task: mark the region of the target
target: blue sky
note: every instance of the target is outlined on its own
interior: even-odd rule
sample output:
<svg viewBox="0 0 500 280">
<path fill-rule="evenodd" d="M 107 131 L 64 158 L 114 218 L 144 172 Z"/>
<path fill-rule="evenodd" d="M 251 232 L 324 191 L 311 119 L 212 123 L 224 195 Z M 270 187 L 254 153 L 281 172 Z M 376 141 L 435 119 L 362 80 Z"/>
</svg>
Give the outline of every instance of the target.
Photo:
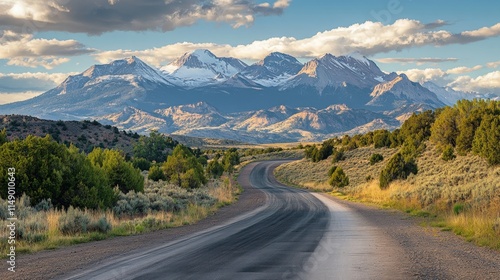
<svg viewBox="0 0 500 280">
<path fill-rule="evenodd" d="M 104 63 L 131 55 L 136 55 L 154 66 L 162 66 L 177 57 L 196 48 L 207 48 L 221 56 L 233 56 L 252 63 L 272 51 L 281 51 L 295 56 L 304 62 L 327 52 L 338 56 L 358 50 L 374 61 L 386 72 L 403 72 L 416 81 L 432 81 L 442 86 L 451 86 L 458 90 L 500 93 L 500 3 L 492 1 L 367 0 L 363 1 L 335 1 L 275 0 L 271 1 L 213 0 L 192 0 L 176 1 L 154 0 L 141 1 L 127 0 L 53 0 L 49 1 L 27 0 L 1 0 L 0 5 L 0 104 L 32 97 L 57 85 L 69 74 L 81 72 L 95 63 Z"/>
</svg>

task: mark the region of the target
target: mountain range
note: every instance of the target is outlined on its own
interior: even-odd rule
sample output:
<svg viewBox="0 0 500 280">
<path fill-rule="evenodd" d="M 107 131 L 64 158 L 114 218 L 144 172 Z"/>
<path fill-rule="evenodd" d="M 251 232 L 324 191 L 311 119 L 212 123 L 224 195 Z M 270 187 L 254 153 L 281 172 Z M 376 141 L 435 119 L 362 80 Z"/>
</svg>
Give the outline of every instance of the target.
<svg viewBox="0 0 500 280">
<path fill-rule="evenodd" d="M 303 64 L 292 56 L 274 51 L 262 60 L 250 65 L 236 58 L 218 57 L 208 50 L 195 50 L 158 69 L 135 57 L 114 61 L 108 64 L 95 65 L 78 75 L 70 76 L 58 86 L 32 99 L 0 106 L 0 114 L 20 114 L 55 120 L 71 120 L 92 119 L 124 129 L 145 133 L 153 129 L 166 133 L 199 137 L 222 138 L 255 143 L 300 141 L 316 141 L 347 132 L 352 134 L 381 128 L 393 129 L 414 112 L 437 108 L 452 104 L 458 99 L 482 97 L 474 94 L 458 92 L 429 83 L 421 84 L 410 81 L 405 74 L 385 73 L 372 61 L 358 53 L 342 56 L 327 54 Z"/>
</svg>

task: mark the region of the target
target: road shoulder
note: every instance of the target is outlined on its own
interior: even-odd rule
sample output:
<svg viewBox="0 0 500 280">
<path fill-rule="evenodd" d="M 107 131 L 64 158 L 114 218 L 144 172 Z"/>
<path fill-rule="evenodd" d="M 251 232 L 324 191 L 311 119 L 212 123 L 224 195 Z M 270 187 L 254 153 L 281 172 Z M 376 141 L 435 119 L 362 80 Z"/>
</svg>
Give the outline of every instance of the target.
<svg viewBox="0 0 500 280">
<path fill-rule="evenodd" d="M 363 218 L 369 226 L 375 226 L 380 229 L 385 236 L 399 245 L 403 257 L 399 261 L 401 269 L 413 279 L 500 279 L 500 253 L 490 249 L 477 246 L 450 232 L 442 231 L 437 228 L 420 226 L 421 218 L 411 217 L 407 214 L 399 211 L 382 209 L 356 202 L 345 201 L 327 194 L 320 195 L 342 206 L 354 210 L 356 214 Z"/>
</svg>

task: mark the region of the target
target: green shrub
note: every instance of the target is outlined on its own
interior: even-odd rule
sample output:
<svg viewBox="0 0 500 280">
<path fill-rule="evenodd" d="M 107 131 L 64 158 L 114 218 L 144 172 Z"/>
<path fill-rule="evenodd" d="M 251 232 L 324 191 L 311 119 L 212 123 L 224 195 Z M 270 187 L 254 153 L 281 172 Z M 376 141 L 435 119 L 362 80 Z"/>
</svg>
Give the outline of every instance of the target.
<svg viewBox="0 0 500 280">
<path fill-rule="evenodd" d="M 449 161 L 455 159 L 456 157 L 454 153 L 454 148 L 450 145 L 449 145 L 445 147 L 442 154 L 441 159 L 446 160 L 444 161 Z"/>
<path fill-rule="evenodd" d="M 50 198 L 46 199 L 44 199 L 36 205 L 34 207 L 35 210 L 38 211 L 48 211 L 53 208 L 52 202 Z"/>
<path fill-rule="evenodd" d="M 349 185 L 349 179 L 341 167 L 337 167 L 335 166 L 330 169 L 330 171 L 333 171 L 330 177 L 329 182 L 330 185 L 337 188 L 342 188 L 348 185 Z"/>
<path fill-rule="evenodd" d="M 154 165 L 150 167 L 148 174 L 148 179 L 151 180 L 155 181 L 164 180 L 162 181 L 166 180 L 166 177 L 161 167 L 156 165 Z"/>
<path fill-rule="evenodd" d="M 458 203 L 453 206 L 453 211 L 455 215 L 459 215 L 460 213 L 464 212 L 465 208 L 464 204 Z"/>
<path fill-rule="evenodd" d="M 90 222 L 90 217 L 86 213 L 79 209 L 70 206 L 65 214 L 62 215 L 59 219 L 59 230 L 64 234 L 68 235 L 72 235 L 81 233 L 85 233 L 88 231 L 88 227 Z"/>
<path fill-rule="evenodd" d="M 103 216 L 98 220 L 89 224 L 88 229 L 89 232 L 95 232 L 106 233 L 110 231 L 111 231 L 112 227 L 111 223 L 107 220 L 107 218 Z"/>
<path fill-rule="evenodd" d="M 390 132 L 386 130 L 376 130 L 378 131 L 374 131 L 373 140 L 374 146 L 375 148 L 390 147 L 391 143 L 390 138 Z"/>
<path fill-rule="evenodd" d="M 380 189 L 386 189 L 389 185 L 391 181 L 399 179 L 406 179 L 410 173 L 417 174 L 418 170 L 414 158 L 410 158 L 406 161 L 401 153 L 397 153 L 391 158 L 383 170 L 381 171 L 379 179 L 380 179 Z"/>
<path fill-rule="evenodd" d="M 142 158 L 134 158 L 132 162 L 133 166 L 136 168 L 140 169 L 141 171 L 145 171 L 150 169 L 151 165 L 151 162 L 146 159 Z"/>
<path fill-rule="evenodd" d="M 372 155 L 369 160 L 371 165 L 373 165 L 379 162 L 383 161 L 384 158 L 383 157 L 381 154 L 379 154 L 375 153 L 377 154 L 372 154 Z"/>
<path fill-rule="evenodd" d="M 48 226 L 46 221 L 44 213 L 34 213 L 29 216 L 19 221 L 17 229 L 18 238 L 28 242 L 29 243 L 33 243 L 42 241 L 48 238 L 47 234 Z"/>
<path fill-rule="evenodd" d="M 207 175 L 213 178 L 218 178 L 222 175 L 224 171 L 224 167 L 219 163 L 218 159 L 214 159 L 208 163 L 206 170 Z"/>
<path fill-rule="evenodd" d="M 332 163 L 336 163 L 341 161 L 345 159 L 345 156 L 343 151 L 335 149 L 333 152 L 332 157 Z"/>
</svg>

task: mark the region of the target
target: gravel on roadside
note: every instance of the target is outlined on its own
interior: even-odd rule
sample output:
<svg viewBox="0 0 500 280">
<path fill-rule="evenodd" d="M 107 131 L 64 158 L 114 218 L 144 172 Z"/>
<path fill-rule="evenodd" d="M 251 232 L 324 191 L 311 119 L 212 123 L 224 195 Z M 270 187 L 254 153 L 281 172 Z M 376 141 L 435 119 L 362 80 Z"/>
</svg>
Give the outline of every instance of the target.
<svg viewBox="0 0 500 280">
<path fill-rule="evenodd" d="M 425 218 L 412 217 L 400 211 L 383 209 L 359 203 L 342 200 L 331 196 L 327 197 L 354 210 L 367 221 L 381 229 L 391 239 L 400 244 L 401 260 L 400 266 L 409 272 L 412 279 L 476 279 L 480 280 L 487 279 L 500 280 L 500 252 L 475 245 L 452 233 L 433 227 L 425 227 L 420 225 Z"/>
</svg>

